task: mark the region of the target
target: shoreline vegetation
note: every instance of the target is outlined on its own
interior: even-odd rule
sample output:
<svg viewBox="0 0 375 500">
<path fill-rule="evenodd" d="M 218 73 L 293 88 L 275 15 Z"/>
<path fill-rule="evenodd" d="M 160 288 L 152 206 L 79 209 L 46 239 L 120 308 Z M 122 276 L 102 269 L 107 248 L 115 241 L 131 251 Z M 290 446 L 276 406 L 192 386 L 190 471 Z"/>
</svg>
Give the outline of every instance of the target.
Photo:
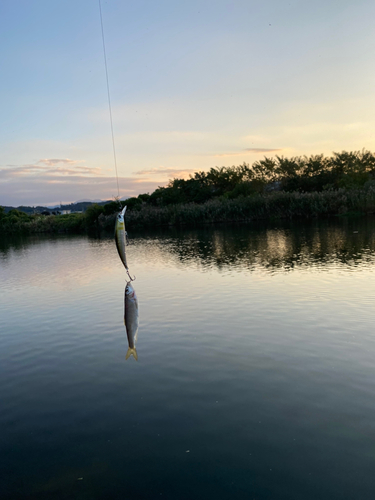
<svg viewBox="0 0 375 500">
<path fill-rule="evenodd" d="M 320 155 L 287 158 L 281 157 L 265 158 L 251 165 L 244 163 L 240 166 L 211 168 L 209 172 L 197 172 L 188 179 L 172 179 L 166 187 L 160 187 L 151 194 L 143 194 L 120 202 L 122 206 L 127 205 L 126 222 L 127 229 L 139 229 L 158 226 L 190 226 L 226 222 L 243 222 L 266 219 L 327 217 L 332 216 L 370 214 L 375 213 L 375 155 L 368 151 L 334 153 L 330 158 Z M 0 233 L 82 233 L 94 230 L 113 231 L 116 214 L 119 209 L 119 201 L 111 201 L 103 205 L 93 204 L 83 213 L 59 215 L 28 214 L 15 208 L 7 212 L 0 205 Z"/>
</svg>

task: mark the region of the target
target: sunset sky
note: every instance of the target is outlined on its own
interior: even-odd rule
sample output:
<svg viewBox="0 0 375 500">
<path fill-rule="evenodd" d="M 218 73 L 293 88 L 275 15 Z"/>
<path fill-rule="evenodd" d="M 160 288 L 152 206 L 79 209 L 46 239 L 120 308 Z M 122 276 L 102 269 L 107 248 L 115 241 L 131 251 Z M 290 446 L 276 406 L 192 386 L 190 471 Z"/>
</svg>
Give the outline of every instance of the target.
<svg viewBox="0 0 375 500">
<path fill-rule="evenodd" d="M 194 171 L 253 162 L 266 156 L 279 155 L 289 156 L 366 149 L 375 151 L 375 32 L 374 27 L 375 3 L 368 0 L 291 0 L 172 1 L 168 0 L 150 1 L 102 0 L 102 7 L 121 198 L 151 191 L 174 177 L 186 177 Z M 1 101 L 0 142 L 0 205 L 49 205 L 87 199 L 109 199 L 117 196 L 98 0 L 14 0 L 0 3 L 0 97 Z"/>
</svg>

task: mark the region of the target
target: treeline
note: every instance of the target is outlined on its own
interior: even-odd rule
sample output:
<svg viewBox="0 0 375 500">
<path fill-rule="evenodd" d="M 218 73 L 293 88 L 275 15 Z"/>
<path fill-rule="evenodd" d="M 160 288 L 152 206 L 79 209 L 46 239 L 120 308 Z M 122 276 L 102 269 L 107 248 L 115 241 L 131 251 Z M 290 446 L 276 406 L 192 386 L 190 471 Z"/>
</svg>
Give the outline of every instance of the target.
<svg viewBox="0 0 375 500">
<path fill-rule="evenodd" d="M 211 168 L 208 172 L 198 171 L 188 179 L 172 179 L 166 187 L 160 187 L 151 194 L 141 194 L 137 197 L 128 198 L 125 203 L 130 210 L 134 209 L 139 210 L 145 205 L 157 207 L 180 204 L 192 203 L 201 204 L 216 198 L 228 200 L 260 194 L 266 194 L 276 191 L 307 193 L 343 189 L 357 189 L 365 187 L 375 179 L 375 155 L 369 151 L 361 151 L 334 153 L 330 158 L 323 155 L 300 156 L 289 158 L 277 156 L 260 160 L 251 165 L 244 163 L 238 166 Z M 110 202 L 103 207 L 103 212 L 106 216 L 118 210 L 118 203 Z"/>
<path fill-rule="evenodd" d="M 159 187 L 150 195 L 140 195 L 136 198 L 130 198 L 126 202 L 129 207 L 134 208 L 144 203 L 154 206 L 163 206 L 181 203 L 204 203 L 213 198 L 224 197 L 228 199 L 265 193 L 276 190 L 290 192 L 318 192 L 329 190 L 361 188 L 375 177 L 375 155 L 368 151 L 364 151 L 333 153 L 331 157 L 320 155 L 286 158 L 279 156 L 272 158 L 265 158 L 251 165 L 244 163 L 239 166 L 212 168 L 207 172 L 197 172 L 187 180 L 181 179 L 172 179 L 166 187 Z"/>
<path fill-rule="evenodd" d="M 0 208 L 0 230 L 8 232 L 18 232 L 22 230 L 30 232 L 82 232 L 94 229 L 110 229 L 114 222 L 114 215 L 121 206 L 127 205 L 127 224 L 140 227 L 162 224 L 195 224 L 208 222 L 249 220 L 274 217 L 309 217 L 323 215 L 336 215 L 350 212 L 371 213 L 375 211 L 375 157 L 372 152 L 362 151 L 334 153 L 330 158 L 320 155 L 286 158 L 279 156 L 260 160 L 251 165 L 244 163 L 238 166 L 211 168 L 208 172 L 198 171 L 188 179 L 173 179 L 164 187 L 160 187 L 151 194 L 144 194 L 122 201 L 112 201 L 103 205 L 91 204 L 84 213 L 45 217 L 25 214 L 15 209 L 7 213 Z"/>
<path fill-rule="evenodd" d="M 0 233 L 57 233 L 61 232 L 78 233 L 83 233 L 90 229 L 89 223 L 84 213 L 71 214 L 65 215 L 49 215 L 45 216 L 41 214 L 29 214 L 17 209 L 12 209 L 7 212 L 0 205 Z"/>
</svg>

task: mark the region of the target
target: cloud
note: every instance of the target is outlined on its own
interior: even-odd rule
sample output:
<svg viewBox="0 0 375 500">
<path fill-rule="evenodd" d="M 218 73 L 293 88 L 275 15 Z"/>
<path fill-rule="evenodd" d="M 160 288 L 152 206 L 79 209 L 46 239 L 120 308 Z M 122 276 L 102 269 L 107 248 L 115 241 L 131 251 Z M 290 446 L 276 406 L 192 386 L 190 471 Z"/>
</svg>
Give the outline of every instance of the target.
<svg viewBox="0 0 375 500">
<path fill-rule="evenodd" d="M 238 156 L 242 156 L 253 153 L 265 153 L 278 152 L 283 150 L 283 148 L 246 148 L 240 152 L 227 153 L 223 153 L 214 155 L 214 157 L 219 157 Z"/>
<path fill-rule="evenodd" d="M 33 177 L 39 177 L 43 175 L 47 177 L 60 176 L 65 176 L 69 175 L 74 176 L 84 175 L 91 176 L 101 176 L 101 169 L 79 165 L 77 165 L 85 160 L 71 160 L 67 159 L 63 160 L 55 159 L 43 159 L 33 164 L 15 165 L 7 165 L 3 167 L 0 167 L 0 181 L 6 179 L 18 178 L 22 177 L 28 180 Z M 59 163 L 63 166 L 58 166 Z"/>
<path fill-rule="evenodd" d="M 178 178 L 186 177 L 190 174 L 196 171 L 196 169 L 185 169 L 169 167 L 158 167 L 134 172 L 135 175 L 145 176 L 160 177 L 166 178 L 167 175 L 168 178 L 175 177 L 173 178 L 180 177 Z"/>
<path fill-rule="evenodd" d="M 36 163 L 41 164 L 39 163 L 49 166 L 60 164 L 65 164 L 71 165 L 83 162 L 85 160 L 81 160 L 61 159 L 41 159 Z"/>
<path fill-rule="evenodd" d="M 117 184 L 115 176 L 105 176 L 101 173 L 101 169 L 78 165 L 79 161 L 72 160 L 60 162 L 53 161 L 39 161 L 33 164 L 0 167 L 0 201 L 2 205 L 12 206 L 27 205 L 52 205 L 60 202 L 69 203 L 83 198 L 92 199 L 110 199 L 117 195 Z M 136 196 L 141 193 L 152 192 L 163 182 L 138 176 L 139 177 L 119 177 L 120 197 L 127 197 Z"/>
<path fill-rule="evenodd" d="M 269 148 L 246 148 L 245 151 L 249 152 L 260 153 L 275 152 L 282 151 L 282 148 L 273 148 L 275 149 Z"/>
<path fill-rule="evenodd" d="M 1 204 L 9 206 L 29 205 L 33 206 L 38 205 L 52 205 L 60 202 L 69 203 L 83 198 L 88 199 L 111 199 L 117 196 L 117 186 L 115 177 L 99 177 L 67 176 L 63 178 L 51 179 L 53 178 L 41 176 L 32 178 L 26 182 L 22 179 L 14 178 L 5 182 L 0 181 L 0 196 Z M 141 193 L 152 192 L 161 184 L 157 181 L 153 181 L 137 178 L 119 177 L 120 197 L 129 197 L 136 196 Z"/>
</svg>

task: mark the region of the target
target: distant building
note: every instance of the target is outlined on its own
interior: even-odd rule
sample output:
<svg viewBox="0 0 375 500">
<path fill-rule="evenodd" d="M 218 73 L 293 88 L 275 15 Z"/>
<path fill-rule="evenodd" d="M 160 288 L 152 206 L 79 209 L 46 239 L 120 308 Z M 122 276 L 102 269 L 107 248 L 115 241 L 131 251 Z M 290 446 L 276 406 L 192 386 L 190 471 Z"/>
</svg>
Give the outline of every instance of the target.
<svg viewBox="0 0 375 500">
<path fill-rule="evenodd" d="M 61 210 L 59 211 L 61 215 L 63 215 L 70 214 L 71 212 L 71 210 Z"/>
</svg>

